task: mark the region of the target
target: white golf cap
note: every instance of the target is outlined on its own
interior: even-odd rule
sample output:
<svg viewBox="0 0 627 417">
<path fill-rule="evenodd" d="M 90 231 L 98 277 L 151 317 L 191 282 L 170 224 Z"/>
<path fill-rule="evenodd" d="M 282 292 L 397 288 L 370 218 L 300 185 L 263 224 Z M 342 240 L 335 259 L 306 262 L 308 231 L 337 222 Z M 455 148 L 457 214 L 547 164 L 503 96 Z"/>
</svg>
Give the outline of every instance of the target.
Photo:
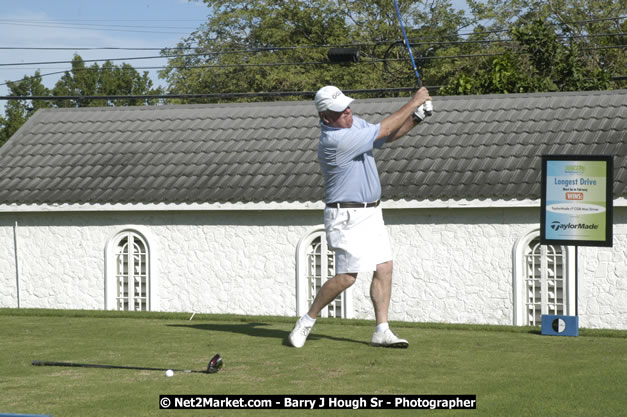
<svg viewBox="0 0 627 417">
<path fill-rule="evenodd" d="M 338 112 L 343 112 L 350 104 L 354 99 L 351 98 L 343 94 L 341 90 L 334 86 L 325 86 L 318 90 L 315 96 L 315 105 L 319 113 L 328 110 Z"/>
</svg>

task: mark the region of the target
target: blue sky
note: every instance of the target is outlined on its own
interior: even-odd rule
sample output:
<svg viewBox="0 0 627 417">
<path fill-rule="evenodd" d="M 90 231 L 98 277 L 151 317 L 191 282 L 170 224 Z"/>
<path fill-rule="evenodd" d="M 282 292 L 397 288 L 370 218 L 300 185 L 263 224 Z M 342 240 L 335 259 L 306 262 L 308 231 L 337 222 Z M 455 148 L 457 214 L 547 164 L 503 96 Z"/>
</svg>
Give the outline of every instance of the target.
<svg viewBox="0 0 627 417">
<path fill-rule="evenodd" d="M 207 20 L 208 8 L 200 1 L 190 2 L 186 0 L 32 0 L 25 1 L 0 0 L 0 47 L 136 47 L 159 48 L 174 46 Z M 159 51 L 132 51 L 104 50 L 84 51 L 12 50 L 0 49 L 0 64 L 57 61 L 70 61 L 76 51 L 85 60 L 159 55 Z M 22 79 L 26 75 L 33 75 L 38 68 L 43 73 L 69 70 L 70 64 L 52 64 L 46 65 L 0 66 L 0 83 Z M 132 60 L 127 62 L 135 67 L 165 65 L 166 59 Z M 62 74 L 43 77 L 45 86 L 52 87 Z M 157 78 L 156 71 L 151 71 L 150 76 L 154 83 L 163 83 Z M 0 95 L 8 95 L 8 89 L 4 84 L 0 89 Z M 4 109 L 4 102 L 0 102 L 0 109 Z M 122 61 L 114 61 L 119 65 Z"/>
<path fill-rule="evenodd" d="M 174 46 L 207 20 L 209 8 L 200 0 L 28 0 L 0 0 L 0 47 L 18 47 L 22 48 L 45 47 L 108 47 L 159 48 Z M 70 61 L 76 51 L 84 60 L 101 59 L 100 64 L 108 59 L 159 55 L 159 51 L 81 50 L 14 50 L 0 49 L 0 64 L 35 63 L 54 61 Z M 15 66 L 0 66 L 0 84 L 21 79 L 26 75 L 33 75 L 38 68 L 42 74 L 68 70 L 71 66 L 67 64 L 34 64 Z M 145 60 L 132 60 L 126 61 L 143 73 L 142 67 L 166 65 L 166 58 Z M 45 76 L 42 81 L 49 88 L 53 87 L 62 74 Z M 163 81 L 158 79 L 155 69 L 149 75 L 156 85 L 163 85 Z M 0 85 L 0 97 L 9 94 L 6 85 Z M 4 112 L 5 101 L 0 100 L 0 115 Z M 464 0 L 453 0 L 455 5 L 465 4 Z M 114 61 L 118 65 L 125 61 Z"/>
</svg>

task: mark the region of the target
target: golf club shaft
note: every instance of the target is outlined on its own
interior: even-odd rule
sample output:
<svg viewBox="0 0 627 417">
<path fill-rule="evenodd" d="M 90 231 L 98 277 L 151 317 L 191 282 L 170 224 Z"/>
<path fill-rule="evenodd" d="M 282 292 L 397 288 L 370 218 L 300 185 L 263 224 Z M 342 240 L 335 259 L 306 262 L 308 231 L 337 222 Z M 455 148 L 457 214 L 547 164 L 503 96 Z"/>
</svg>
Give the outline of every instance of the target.
<svg viewBox="0 0 627 417">
<path fill-rule="evenodd" d="M 393 0 L 398 20 L 401 27 L 402 33 L 404 37 L 404 41 L 408 51 L 411 61 L 412 66 L 416 77 L 419 89 L 422 85 L 422 82 L 416 66 L 412 51 L 410 45 L 401 16 L 397 0 Z"/>
<path fill-rule="evenodd" d="M 90 364 L 67 362 L 58 362 L 44 361 L 34 360 L 32 363 L 33 366 L 50 366 L 73 367 L 100 368 L 111 369 L 123 369 L 142 370 L 161 371 L 165 371 L 171 368 L 162 368 L 140 367 L 131 366 L 111 365 L 94 364 Z M 207 373 L 204 371 L 200 371 L 177 369 L 170 369 L 175 372 L 194 373 Z"/>
</svg>

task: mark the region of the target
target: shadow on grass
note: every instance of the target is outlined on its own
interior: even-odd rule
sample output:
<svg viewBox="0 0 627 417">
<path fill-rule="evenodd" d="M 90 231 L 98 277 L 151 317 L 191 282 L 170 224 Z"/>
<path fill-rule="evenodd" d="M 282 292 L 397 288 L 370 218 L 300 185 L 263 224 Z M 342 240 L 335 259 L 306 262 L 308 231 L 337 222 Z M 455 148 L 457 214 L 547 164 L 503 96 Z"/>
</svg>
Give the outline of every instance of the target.
<svg viewBox="0 0 627 417">
<path fill-rule="evenodd" d="M 168 324 L 169 327 L 179 327 L 207 331 L 234 333 L 242 334 L 248 336 L 274 339 L 281 340 L 284 346 L 291 346 L 288 341 L 289 331 L 267 328 L 265 326 L 270 324 L 258 322 L 244 323 L 239 324 L 233 323 L 216 324 L 212 323 L 183 325 L 179 324 Z M 316 340 L 325 339 L 342 342 L 346 342 L 369 345 L 369 342 L 345 338 L 332 336 L 316 333 L 315 330 L 309 335 L 308 340 Z"/>
</svg>

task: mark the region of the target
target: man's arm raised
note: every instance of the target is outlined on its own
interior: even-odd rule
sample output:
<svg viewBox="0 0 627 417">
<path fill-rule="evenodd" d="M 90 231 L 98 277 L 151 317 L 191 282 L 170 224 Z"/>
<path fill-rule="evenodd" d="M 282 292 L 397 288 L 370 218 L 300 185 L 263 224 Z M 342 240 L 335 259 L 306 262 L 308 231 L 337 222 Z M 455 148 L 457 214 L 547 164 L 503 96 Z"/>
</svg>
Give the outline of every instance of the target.
<svg viewBox="0 0 627 417">
<path fill-rule="evenodd" d="M 421 105 L 426 101 L 431 99 L 428 91 L 425 87 L 421 87 L 415 94 L 409 102 L 392 114 L 381 121 L 381 125 L 379 133 L 375 140 L 378 140 L 387 137 L 389 142 L 396 140 L 403 136 L 415 126 L 412 115 L 416 108 Z"/>
</svg>

